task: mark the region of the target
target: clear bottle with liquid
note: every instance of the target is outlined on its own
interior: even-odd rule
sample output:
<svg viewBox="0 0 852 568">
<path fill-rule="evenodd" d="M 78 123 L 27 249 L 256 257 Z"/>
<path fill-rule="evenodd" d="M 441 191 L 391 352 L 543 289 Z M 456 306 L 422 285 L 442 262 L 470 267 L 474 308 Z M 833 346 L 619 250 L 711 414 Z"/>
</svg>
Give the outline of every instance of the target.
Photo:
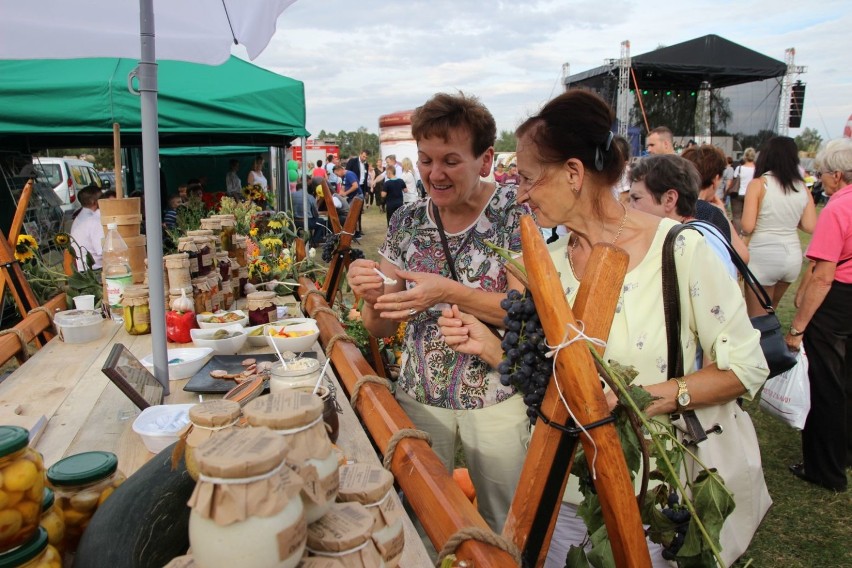
<svg viewBox="0 0 852 568">
<path fill-rule="evenodd" d="M 106 290 L 106 304 L 109 308 L 112 320 L 118 323 L 123 323 L 123 309 L 121 298 L 125 288 L 132 284 L 132 276 L 129 259 L 128 247 L 117 229 L 117 224 L 110 222 L 107 226 L 107 233 L 103 248 L 103 274 Z"/>
</svg>

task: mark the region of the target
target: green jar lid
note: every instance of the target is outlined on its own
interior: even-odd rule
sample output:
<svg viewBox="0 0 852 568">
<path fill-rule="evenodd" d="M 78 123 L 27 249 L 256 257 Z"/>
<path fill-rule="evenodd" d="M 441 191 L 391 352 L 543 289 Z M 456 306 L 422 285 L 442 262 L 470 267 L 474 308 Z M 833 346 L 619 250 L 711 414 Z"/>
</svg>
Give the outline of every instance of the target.
<svg viewBox="0 0 852 568">
<path fill-rule="evenodd" d="M 31 539 L 21 546 L 10 551 L 0 554 L 0 568 L 16 568 L 35 558 L 46 549 L 48 542 L 48 536 L 47 532 L 44 528 L 39 526 L 37 531 Z"/>
<path fill-rule="evenodd" d="M 54 503 L 55 497 L 53 490 L 45 486 L 43 495 L 42 508 L 42 514 L 46 513 Z"/>
<path fill-rule="evenodd" d="M 98 451 L 91 451 L 69 456 L 56 463 L 47 470 L 47 478 L 54 486 L 66 486 L 83 485 L 95 482 L 107 477 L 117 470 L 118 460 L 116 455 L 110 452 Z"/>
<path fill-rule="evenodd" d="M 28 431 L 24 428 L 17 426 L 0 426 L 0 456 L 9 455 L 23 448 L 28 445 L 29 437 Z"/>
</svg>

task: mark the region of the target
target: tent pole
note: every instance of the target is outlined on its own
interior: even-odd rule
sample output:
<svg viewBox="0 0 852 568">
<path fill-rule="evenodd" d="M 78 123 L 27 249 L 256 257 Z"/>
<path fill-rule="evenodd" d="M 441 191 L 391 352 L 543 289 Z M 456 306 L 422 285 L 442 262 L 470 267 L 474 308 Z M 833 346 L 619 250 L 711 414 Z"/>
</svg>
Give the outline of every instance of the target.
<svg viewBox="0 0 852 568">
<path fill-rule="evenodd" d="M 143 182 L 145 207 L 148 271 L 150 292 L 149 301 L 151 321 L 154 374 L 164 388 L 163 395 L 170 395 L 165 324 L 165 311 L 164 280 L 162 254 L 161 205 L 159 165 L 158 116 L 157 99 L 157 76 L 153 0 L 140 0 L 140 27 L 141 57 L 138 68 L 139 90 L 141 94 L 141 122 L 143 157 Z"/>
<path fill-rule="evenodd" d="M 310 235 L 308 223 L 308 201 L 307 194 L 308 196 L 307 185 L 307 160 L 306 137 L 302 136 L 301 140 L 302 160 L 302 187 L 303 191 L 302 195 L 303 207 L 303 228 L 306 234 Z M 311 239 L 309 235 L 308 242 L 308 247 L 310 248 Z"/>
</svg>

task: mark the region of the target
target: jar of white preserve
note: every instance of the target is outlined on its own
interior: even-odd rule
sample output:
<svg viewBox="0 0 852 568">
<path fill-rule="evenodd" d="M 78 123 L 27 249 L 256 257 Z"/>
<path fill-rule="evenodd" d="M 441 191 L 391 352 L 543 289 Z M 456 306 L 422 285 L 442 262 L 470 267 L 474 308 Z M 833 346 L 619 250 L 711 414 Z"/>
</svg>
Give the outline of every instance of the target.
<svg viewBox="0 0 852 568">
<path fill-rule="evenodd" d="M 374 517 L 359 503 L 335 503 L 321 519 L 308 527 L 307 542 L 307 550 L 311 556 L 336 558 L 346 568 L 384 568 L 385 564 L 376 548 L 371 536 Z"/>
<path fill-rule="evenodd" d="M 308 357 L 297 357 L 286 361 L 286 365 L 280 362 L 274 363 L 270 372 L 269 387 L 271 393 L 277 393 L 289 389 L 304 387 L 313 388 L 317 382 L 321 369 L 319 362 L 316 358 Z"/>
</svg>

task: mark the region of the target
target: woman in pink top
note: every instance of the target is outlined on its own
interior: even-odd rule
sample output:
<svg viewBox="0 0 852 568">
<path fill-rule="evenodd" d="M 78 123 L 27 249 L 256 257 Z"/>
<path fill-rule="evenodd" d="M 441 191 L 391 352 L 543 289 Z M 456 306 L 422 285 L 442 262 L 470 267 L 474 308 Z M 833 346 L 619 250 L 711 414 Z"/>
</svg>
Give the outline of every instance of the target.
<svg viewBox="0 0 852 568">
<path fill-rule="evenodd" d="M 785 341 L 791 349 L 798 349 L 803 342 L 808 356 L 811 397 L 811 408 L 802 435 L 803 462 L 790 466 L 791 473 L 802 479 L 834 491 L 845 491 L 847 487 L 846 468 L 852 466 L 852 358 L 852 261 L 852 199 L 852 139 L 844 138 L 829 142 L 816 161 L 825 192 L 830 198 L 819 217 L 806 255 L 812 262 L 796 297 L 797 310 Z"/>
</svg>

